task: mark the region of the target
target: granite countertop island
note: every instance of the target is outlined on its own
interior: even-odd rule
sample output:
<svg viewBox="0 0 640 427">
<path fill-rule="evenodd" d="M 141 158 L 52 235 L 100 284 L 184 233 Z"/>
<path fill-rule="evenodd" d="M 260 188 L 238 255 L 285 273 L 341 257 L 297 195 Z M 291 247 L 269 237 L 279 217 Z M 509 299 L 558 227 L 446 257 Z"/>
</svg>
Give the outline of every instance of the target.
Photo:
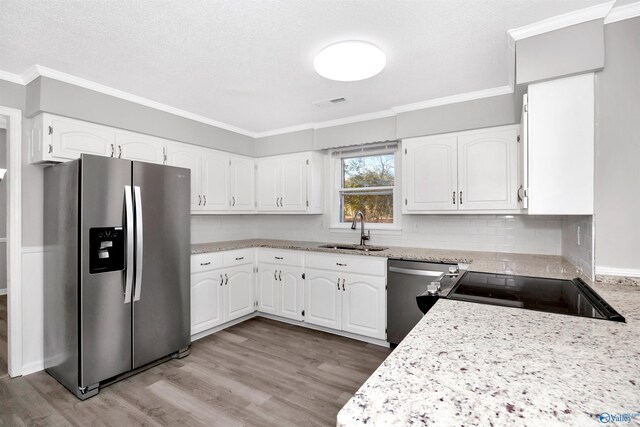
<svg viewBox="0 0 640 427">
<path fill-rule="evenodd" d="M 536 426 L 569 425 L 584 426 L 601 424 L 599 416 L 619 414 L 640 413 L 640 286 L 609 283 L 593 285 L 594 289 L 626 318 L 627 323 L 623 323 L 450 300 L 440 300 L 435 305 L 340 411 L 337 418 L 337 426 L 476 425 L 503 425 Z M 640 414 L 630 422 L 640 425 Z"/>
</svg>

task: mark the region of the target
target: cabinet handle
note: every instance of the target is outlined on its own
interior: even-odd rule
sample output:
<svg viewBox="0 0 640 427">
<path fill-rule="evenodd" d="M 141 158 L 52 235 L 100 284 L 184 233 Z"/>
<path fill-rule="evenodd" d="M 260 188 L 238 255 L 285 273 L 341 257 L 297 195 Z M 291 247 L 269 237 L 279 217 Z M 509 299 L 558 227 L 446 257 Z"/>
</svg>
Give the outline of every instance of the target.
<svg viewBox="0 0 640 427">
<path fill-rule="evenodd" d="M 275 259 L 279 260 L 283 260 L 283 257 L 280 257 L 276 256 Z"/>
<path fill-rule="evenodd" d="M 452 202 L 454 206 L 456 203 L 456 193 L 454 190 L 452 197 Z"/>
<path fill-rule="evenodd" d="M 337 283 L 337 289 L 340 290 L 340 278 L 338 278 Z"/>
<path fill-rule="evenodd" d="M 347 266 L 347 264 L 343 263 L 339 263 L 339 262 L 335 264 L 338 266 Z"/>
<path fill-rule="evenodd" d="M 109 156 L 113 158 L 115 153 L 115 146 L 114 144 L 110 144 L 111 148 L 111 156 Z"/>
<path fill-rule="evenodd" d="M 459 193 L 459 204 L 462 205 L 463 203 L 463 193 L 461 190 Z"/>
<path fill-rule="evenodd" d="M 277 270 L 274 270 L 274 280 L 277 280 Z"/>
<path fill-rule="evenodd" d="M 521 193 L 523 190 L 523 185 L 520 185 L 520 186 L 517 191 L 517 201 L 519 202 L 523 202 L 524 199 L 523 198 L 521 194 Z"/>
<path fill-rule="evenodd" d="M 345 291 L 345 279 L 342 279 L 342 290 Z"/>
<path fill-rule="evenodd" d="M 236 197 L 232 196 L 232 206 L 235 206 L 236 200 L 235 202 L 235 198 Z"/>
<path fill-rule="evenodd" d="M 220 286 L 223 286 L 224 282 L 224 279 L 222 274 L 220 274 L 220 280 L 221 278 Z"/>
<path fill-rule="evenodd" d="M 224 274 L 225 280 L 225 285 L 229 284 L 228 283 L 228 277 L 226 273 Z"/>
<path fill-rule="evenodd" d="M 245 258 L 243 257 L 236 257 L 235 260 L 240 261 L 238 260 L 242 260 Z"/>
<path fill-rule="evenodd" d="M 282 281 L 281 276 L 282 271 L 280 270 L 278 274 L 278 280 L 281 281 Z"/>
<path fill-rule="evenodd" d="M 206 195 L 203 195 L 203 206 L 206 205 L 207 201 L 206 199 Z"/>
<path fill-rule="evenodd" d="M 118 158 L 121 158 L 122 156 L 122 148 L 120 144 L 118 147 L 119 153 Z"/>
<path fill-rule="evenodd" d="M 211 262 L 208 262 L 204 263 L 200 263 L 201 266 L 206 266 L 211 264 Z"/>
<path fill-rule="evenodd" d="M 280 197 L 280 207 L 283 207 L 283 197 Z"/>
<path fill-rule="evenodd" d="M 198 206 L 201 206 L 202 204 L 202 197 L 203 196 L 199 195 L 198 196 L 199 201 Z"/>
</svg>

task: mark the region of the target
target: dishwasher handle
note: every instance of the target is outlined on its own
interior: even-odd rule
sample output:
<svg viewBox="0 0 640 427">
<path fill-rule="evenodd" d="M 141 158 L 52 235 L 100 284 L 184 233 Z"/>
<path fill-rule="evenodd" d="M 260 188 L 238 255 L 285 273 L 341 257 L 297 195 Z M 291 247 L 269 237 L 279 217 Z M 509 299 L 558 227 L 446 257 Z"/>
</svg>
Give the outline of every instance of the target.
<svg viewBox="0 0 640 427">
<path fill-rule="evenodd" d="M 443 276 L 447 273 L 439 271 L 423 270 L 411 269 L 395 267 L 387 267 L 390 272 L 420 276 L 438 277 Z"/>
</svg>

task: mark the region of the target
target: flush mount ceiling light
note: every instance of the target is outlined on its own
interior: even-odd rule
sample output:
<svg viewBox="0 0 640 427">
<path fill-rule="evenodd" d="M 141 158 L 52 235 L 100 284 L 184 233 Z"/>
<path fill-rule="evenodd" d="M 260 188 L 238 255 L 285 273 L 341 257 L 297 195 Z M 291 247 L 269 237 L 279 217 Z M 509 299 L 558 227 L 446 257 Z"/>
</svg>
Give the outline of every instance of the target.
<svg viewBox="0 0 640 427">
<path fill-rule="evenodd" d="M 354 40 L 339 42 L 328 46 L 318 53 L 314 60 L 314 67 L 317 73 L 328 79 L 339 81 L 356 81 L 366 79 L 375 76 L 383 70 L 386 64 L 386 57 L 383 51 L 369 42 Z"/>
</svg>

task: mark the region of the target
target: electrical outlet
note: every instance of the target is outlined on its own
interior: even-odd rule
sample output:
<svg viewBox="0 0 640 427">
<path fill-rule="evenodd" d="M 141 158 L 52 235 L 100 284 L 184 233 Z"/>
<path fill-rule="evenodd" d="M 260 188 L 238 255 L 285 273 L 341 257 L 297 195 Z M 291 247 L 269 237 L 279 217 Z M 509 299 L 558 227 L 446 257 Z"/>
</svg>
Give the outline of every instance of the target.
<svg viewBox="0 0 640 427">
<path fill-rule="evenodd" d="M 577 245 L 580 246 L 581 244 L 581 235 L 580 230 L 581 232 L 581 228 L 579 225 L 577 228 Z"/>
</svg>

